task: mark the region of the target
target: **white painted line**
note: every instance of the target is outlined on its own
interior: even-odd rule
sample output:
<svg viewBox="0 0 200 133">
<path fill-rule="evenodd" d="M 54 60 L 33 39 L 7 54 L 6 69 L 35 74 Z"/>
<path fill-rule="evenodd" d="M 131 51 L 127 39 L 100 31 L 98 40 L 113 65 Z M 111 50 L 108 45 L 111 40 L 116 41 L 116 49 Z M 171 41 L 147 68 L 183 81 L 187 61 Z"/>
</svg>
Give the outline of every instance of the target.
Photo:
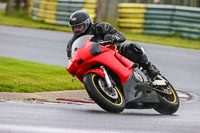
<svg viewBox="0 0 200 133">
<path fill-rule="evenodd" d="M 118 133 L 120 132 L 108 131 L 110 132 L 106 131 L 100 131 L 94 130 L 78 129 L 73 129 L 61 128 L 47 127 L 35 126 L 19 125 L 12 125 L 4 124 L 0 124 L 0 133 Z"/>
</svg>

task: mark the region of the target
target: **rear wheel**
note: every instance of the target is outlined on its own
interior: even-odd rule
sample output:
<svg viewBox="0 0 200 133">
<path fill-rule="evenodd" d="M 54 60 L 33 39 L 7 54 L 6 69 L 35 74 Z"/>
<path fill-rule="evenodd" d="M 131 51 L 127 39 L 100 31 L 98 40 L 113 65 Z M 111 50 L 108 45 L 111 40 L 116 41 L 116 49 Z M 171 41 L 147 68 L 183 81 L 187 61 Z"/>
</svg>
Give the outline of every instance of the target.
<svg viewBox="0 0 200 133">
<path fill-rule="evenodd" d="M 116 87 L 108 88 L 107 86 L 104 78 L 97 74 L 93 73 L 88 73 L 90 74 L 85 75 L 83 81 L 86 89 L 89 95 L 100 107 L 109 112 L 119 113 L 123 111 L 125 107 L 125 103 L 123 94 L 122 93 L 119 88 L 120 87 L 114 86 Z"/>
<path fill-rule="evenodd" d="M 175 90 L 171 84 L 169 82 L 168 86 L 164 87 L 160 87 L 156 89 L 157 94 L 160 101 L 160 103 L 155 105 L 154 108 L 156 111 L 162 114 L 164 114 L 169 115 L 174 113 L 178 110 L 179 106 L 179 99 L 177 94 Z"/>
</svg>

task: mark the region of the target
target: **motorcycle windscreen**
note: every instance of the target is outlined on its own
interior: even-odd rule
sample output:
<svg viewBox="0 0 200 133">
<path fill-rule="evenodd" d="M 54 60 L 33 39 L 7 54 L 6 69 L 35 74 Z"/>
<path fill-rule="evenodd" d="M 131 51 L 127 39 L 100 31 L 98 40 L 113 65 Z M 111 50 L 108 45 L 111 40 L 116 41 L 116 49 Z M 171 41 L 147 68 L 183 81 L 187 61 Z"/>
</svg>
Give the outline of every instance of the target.
<svg viewBox="0 0 200 133">
<path fill-rule="evenodd" d="M 82 48 L 84 45 L 87 39 L 91 38 L 94 36 L 92 35 L 85 35 L 83 36 L 82 36 L 76 39 L 72 45 L 72 49 L 71 56 L 72 56 L 74 52 L 80 48 Z"/>
</svg>

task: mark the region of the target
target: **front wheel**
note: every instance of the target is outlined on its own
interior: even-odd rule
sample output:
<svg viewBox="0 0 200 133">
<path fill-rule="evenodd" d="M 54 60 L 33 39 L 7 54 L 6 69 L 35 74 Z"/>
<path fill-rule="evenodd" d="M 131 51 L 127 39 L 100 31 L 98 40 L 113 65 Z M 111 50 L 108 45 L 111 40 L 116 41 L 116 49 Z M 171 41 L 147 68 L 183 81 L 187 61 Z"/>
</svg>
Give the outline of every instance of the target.
<svg viewBox="0 0 200 133">
<path fill-rule="evenodd" d="M 156 92 L 160 101 L 159 104 L 155 105 L 154 108 L 157 112 L 162 113 L 160 114 L 170 115 L 174 113 L 178 110 L 179 106 L 179 99 L 177 94 L 173 86 L 169 83 L 168 86 L 164 87 L 159 87 Z M 160 90 L 159 92 L 158 89 Z"/>
<path fill-rule="evenodd" d="M 83 81 L 85 88 L 89 95 L 100 107 L 109 112 L 118 113 L 122 112 L 124 110 L 125 106 L 124 96 L 123 95 L 119 88 L 117 86 L 110 88 L 107 87 L 106 83 L 104 78 L 97 74 L 93 73 L 88 73 L 88 74 L 84 76 Z"/>
</svg>

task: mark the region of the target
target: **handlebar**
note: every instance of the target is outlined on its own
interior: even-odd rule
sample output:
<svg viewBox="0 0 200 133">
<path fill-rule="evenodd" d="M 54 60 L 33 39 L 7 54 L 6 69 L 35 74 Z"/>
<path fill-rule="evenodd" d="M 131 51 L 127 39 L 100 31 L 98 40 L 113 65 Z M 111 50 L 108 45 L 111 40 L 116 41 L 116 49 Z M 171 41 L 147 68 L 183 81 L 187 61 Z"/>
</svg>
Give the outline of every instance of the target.
<svg viewBox="0 0 200 133">
<path fill-rule="evenodd" d="M 106 41 L 102 41 L 102 40 L 98 42 L 99 44 L 105 46 L 107 44 L 111 43 L 111 40 Z"/>
</svg>

